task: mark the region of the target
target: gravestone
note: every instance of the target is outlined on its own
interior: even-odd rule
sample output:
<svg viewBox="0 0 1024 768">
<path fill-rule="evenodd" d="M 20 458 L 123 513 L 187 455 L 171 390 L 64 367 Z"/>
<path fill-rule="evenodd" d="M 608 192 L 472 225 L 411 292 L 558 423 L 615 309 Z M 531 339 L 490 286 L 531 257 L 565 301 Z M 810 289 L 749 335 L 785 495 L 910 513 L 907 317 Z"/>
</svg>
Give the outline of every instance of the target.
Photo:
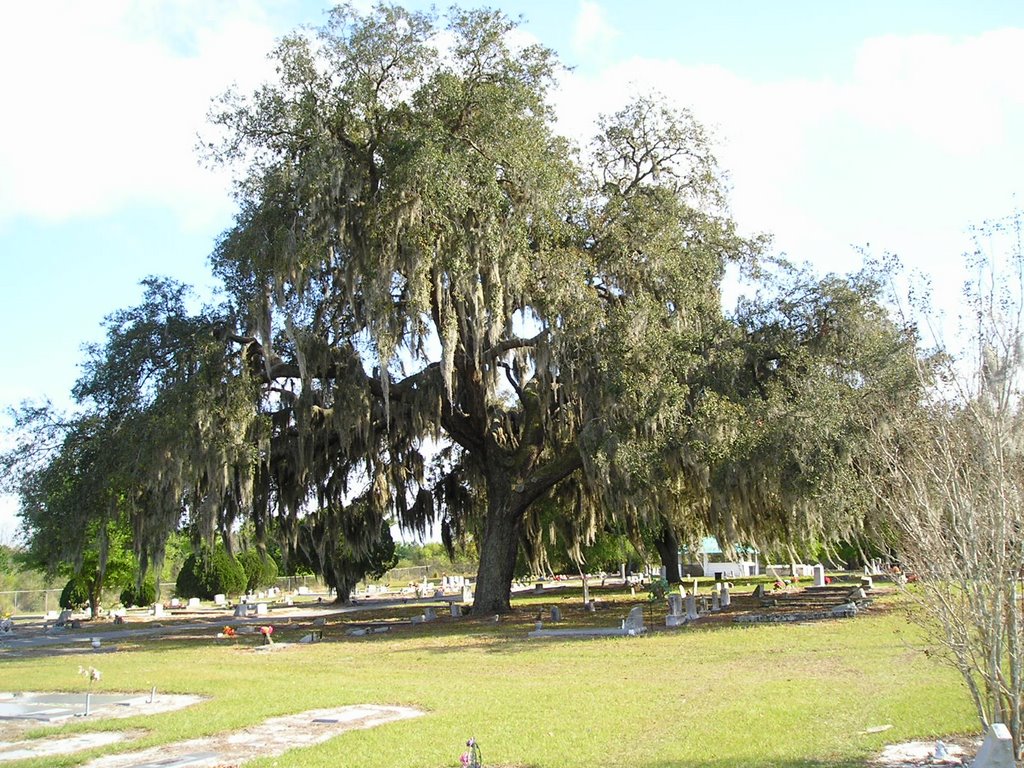
<svg viewBox="0 0 1024 768">
<path fill-rule="evenodd" d="M 214 594 L 214 603 L 219 606 L 224 606 L 226 603 L 226 594 Z"/>
<path fill-rule="evenodd" d="M 439 589 L 435 591 L 434 598 L 437 599 L 443 599 L 445 595 L 443 589 Z"/>
<path fill-rule="evenodd" d="M 755 599 L 764 599 L 765 595 L 765 589 L 764 584 L 758 584 L 752 594 Z"/>
<path fill-rule="evenodd" d="M 596 612 L 596 607 L 595 602 L 592 600 L 585 604 L 585 610 L 588 612 Z"/>
<path fill-rule="evenodd" d="M 256 609 L 256 615 L 260 616 L 268 614 L 268 607 L 267 603 L 257 603 L 255 607 Z"/>
<path fill-rule="evenodd" d="M 669 615 L 675 616 L 679 616 L 683 615 L 683 598 L 677 594 L 670 594 L 668 597 L 668 605 Z"/>
<path fill-rule="evenodd" d="M 193 597 L 188 599 L 188 609 L 196 609 L 201 607 L 201 599 L 197 597 Z"/>
<path fill-rule="evenodd" d="M 666 627 L 675 627 L 686 623 L 687 619 L 683 612 L 683 598 L 677 594 L 669 594 L 668 599 L 669 612 L 666 618 Z"/>
<path fill-rule="evenodd" d="M 825 587 L 825 570 L 822 564 L 818 563 L 812 567 L 813 583 L 813 587 Z"/>
<path fill-rule="evenodd" d="M 557 606 L 551 608 L 551 622 L 560 622 L 562 619 L 562 615 L 559 607 Z"/>
<path fill-rule="evenodd" d="M 685 603 L 686 605 L 686 617 L 688 621 L 698 620 L 699 616 L 697 609 L 697 599 L 695 594 L 691 594 L 686 597 Z"/>
<path fill-rule="evenodd" d="M 975 758 L 971 764 L 972 768 L 1015 768 L 1016 764 L 1014 760 L 1012 738 L 1006 725 L 1002 723 L 993 723 L 990 727 L 984 741 Z"/>
<path fill-rule="evenodd" d="M 450 608 L 451 617 L 456 618 L 461 618 L 461 608 L 458 604 L 453 603 Z"/>
<path fill-rule="evenodd" d="M 312 626 L 317 627 L 322 627 L 326 625 L 326 619 L 323 617 L 317 617 L 312 621 Z"/>
<path fill-rule="evenodd" d="M 63 627 L 70 623 L 72 615 L 72 611 L 68 609 L 64 609 L 59 614 L 54 626 Z"/>
<path fill-rule="evenodd" d="M 860 581 L 860 585 L 864 590 L 869 590 L 873 588 L 873 579 L 869 576 L 863 576 Z"/>
<path fill-rule="evenodd" d="M 462 602 L 473 602 L 473 592 L 472 587 L 465 583 L 462 587 Z"/>
<path fill-rule="evenodd" d="M 544 586 L 542 582 L 536 582 L 534 588 L 534 594 L 541 594 L 544 590 Z"/>
<path fill-rule="evenodd" d="M 238 603 L 234 608 L 234 616 L 237 618 L 243 618 L 247 616 L 248 612 L 248 606 L 244 603 Z"/>
<path fill-rule="evenodd" d="M 172 608 L 176 608 L 180 607 L 180 601 L 179 599 L 175 597 L 176 598 L 171 598 L 170 603 L 170 607 Z"/>
<path fill-rule="evenodd" d="M 731 597 L 729 588 L 729 584 L 723 584 L 721 591 L 720 599 L 720 603 L 722 608 L 726 608 L 730 606 L 731 602 Z"/>
<path fill-rule="evenodd" d="M 435 608 L 429 606 L 424 609 L 424 621 L 434 621 L 437 617 Z"/>
<path fill-rule="evenodd" d="M 160 603 L 155 603 L 152 607 L 152 616 L 159 617 L 163 616 L 163 605 Z"/>
<path fill-rule="evenodd" d="M 634 606 L 623 623 L 623 628 L 630 634 L 638 634 L 644 632 L 645 628 L 643 618 L 643 610 L 642 606 Z"/>
<path fill-rule="evenodd" d="M 712 592 L 712 599 L 711 612 L 717 612 L 721 610 L 720 594 L 717 590 Z"/>
</svg>

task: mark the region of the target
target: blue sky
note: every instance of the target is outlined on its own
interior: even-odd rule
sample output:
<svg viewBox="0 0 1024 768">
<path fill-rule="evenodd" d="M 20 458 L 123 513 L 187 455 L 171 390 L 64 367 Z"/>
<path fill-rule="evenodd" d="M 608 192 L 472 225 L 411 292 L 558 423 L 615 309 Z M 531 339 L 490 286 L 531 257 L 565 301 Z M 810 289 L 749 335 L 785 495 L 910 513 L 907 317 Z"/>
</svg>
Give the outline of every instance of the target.
<svg viewBox="0 0 1024 768">
<path fill-rule="evenodd" d="M 1024 167 L 1024 4 L 1013 2 L 729 2 L 584 0 L 510 0 L 491 4 L 524 19 L 522 33 L 557 50 L 569 67 L 555 96 L 562 131 L 586 139 L 597 113 L 614 111 L 636 92 L 656 92 L 689 109 L 715 133 L 718 157 L 731 179 L 733 212 L 744 230 L 773 233 L 777 250 L 824 271 L 850 271 L 861 262 L 854 245 L 895 253 L 934 282 L 937 304 L 954 315 L 967 227 L 1019 206 Z M 55 0 L 44 3 L 7 4 L 0 13 L 0 220 L 0 318 L 6 331 L 0 338 L 0 407 L 45 397 L 64 403 L 77 373 L 83 343 L 100 339 L 102 317 L 140 299 L 139 280 L 150 274 L 169 275 L 210 290 L 206 260 L 218 233 L 230 225 L 233 210 L 226 173 L 201 167 L 194 149 L 210 100 L 234 81 L 247 91 L 271 73 L 265 55 L 277 37 L 301 23 L 318 24 L 329 3 L 262 0 L 106 0 L 98 4 Z M 0 498 L 0 542 L 13 534 L 13 502 Z"/>
</svg>

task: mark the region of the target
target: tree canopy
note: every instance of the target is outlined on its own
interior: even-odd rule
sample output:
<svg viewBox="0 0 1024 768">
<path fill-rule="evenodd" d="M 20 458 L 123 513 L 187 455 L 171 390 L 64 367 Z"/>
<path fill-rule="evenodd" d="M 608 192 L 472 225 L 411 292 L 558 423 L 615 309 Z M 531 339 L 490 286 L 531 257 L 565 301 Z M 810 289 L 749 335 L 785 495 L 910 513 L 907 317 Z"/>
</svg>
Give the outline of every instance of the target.
<svg viewBox="0 0 1024 768">
<path fill-rule="evenodd" d="M 742 237 L 727 210 L 725 186 L 704 130 L 691 114 L 645 96 L 600 121 L 591 144 L 578 149 L 555 131 L 550 98 L 559 63 L 550 49 L 515 44 L 514 24 L 498 12 L 452 10 L 443 20 L 381 4 L 366 15 L 339 6 L 322 29 L 286 35 L 272 52 L 277 77 L 252 94 L 226 93 L 211 113 L 219 138 L 206 146 L 210 159 L 236 169 L 239 215 L 217 245 L 211 261 L 227 292 L 225 306 L 193 315 L 185 311 L 181 286 L 153 280 L 143 306 L 111 317 L 107 345 L 95 354 L 75 395 L 92 404 L 132 458 L 101 474 L 131 520 L 140 557 L 160 556 L 163 535 L 186 513 L 202 536 L 227 535 L 239 515 L 253 521 L 257 543 L 276 530 L 288 547 L 347 587 L 353 571 L 326 553 L 370 568 L 387 552 L 389 519 L 419 533 L 437 521 L 449 545 L 473 535 L 480 555 L 474 611 L 505 612 L 519 544 L 536 553 L 549 527 L 557 525 L 576 559 L 603 529 L 712 530 L 734 536 L 828 535 L 863 524 L 864 506 L 842 501 L 866 433 L 853 420 L 865 398 L 894 396 L 912 343 L 881 311 L 873 276 L 811 281 L 799 275 L 727 318 L 718 290 L 728 263 L 754 264 L 767 239 Z"/>
</svg>

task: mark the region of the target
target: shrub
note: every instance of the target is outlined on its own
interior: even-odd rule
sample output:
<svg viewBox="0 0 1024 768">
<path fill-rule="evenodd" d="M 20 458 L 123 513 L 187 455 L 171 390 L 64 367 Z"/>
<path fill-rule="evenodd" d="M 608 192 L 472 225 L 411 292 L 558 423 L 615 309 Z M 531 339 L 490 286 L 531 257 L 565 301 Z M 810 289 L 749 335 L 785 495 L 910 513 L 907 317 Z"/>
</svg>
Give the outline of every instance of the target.
<svg viewBox="0 0 1024 768">
<path fill-rule="evenodd" d="M 251 548 L 242 551 L 237 558 L 246 576 L 245 590 L 250 592 L 262 588 L 271 586 L 275 583 L 278 573 L 277 563 L 269 556 L 263 556 L 258 550 Z"/>
<path fill-rule="evenodd" d="M 59 601 L 60 608 L 75 610 L 80 609 L 89 604 L 89 588 L 90 584 L 87 578 L 80 576 L 74 576 L 67 583 L 62 591 Z"/>
<path fill-rule="evenodd" d="M 141 588 L 137 589 L 134 584 L 127 587 L 120 593 L 120 602 L 126 607 L 139 606 L 139 607 L 152 605 L 156 599 L 156 592 L 155 581 L 152 577 L 147 577 L 142 584 Z"/>
<path fill-rule="evenodd" d="M 209 549 L 204 547 L 198 555 L 194 553 L 187 558 L 176 580 L 176 592 L 179 597 L 190 598 L 212 599 L 214 595 L 220 593 L 237 595 L 243 593 L 246 587 L 246 575 L 238 561 L 225 550 L 222 545 L 218 545 L 211 553 Z"/>
</svg>

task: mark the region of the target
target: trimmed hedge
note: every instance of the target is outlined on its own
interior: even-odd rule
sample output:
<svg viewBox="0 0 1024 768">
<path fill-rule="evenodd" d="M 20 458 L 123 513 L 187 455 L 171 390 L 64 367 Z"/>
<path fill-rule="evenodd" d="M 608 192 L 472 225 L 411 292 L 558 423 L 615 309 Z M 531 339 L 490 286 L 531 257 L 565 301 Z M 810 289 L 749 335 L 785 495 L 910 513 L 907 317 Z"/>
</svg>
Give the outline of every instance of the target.
<svg viewBox="0 0 1024 768">
<path fill-rule="evenodd" d="M 246 576 L 246 591 L 250 592 L 274 585 L 278 574 L 278 568 L 276 562 L 269 556 L 264 558 L 257 549 L 252 548 L 241 551 L 237 558 Z"/>
<path fill-rule="evenodd" d="M 81 576 L 75 576 L 70 579 L 63 589 L 59 600 L 59 604 L 61 608 L 72 610 L 78 610 L 89 604 L 89 589 L 90 585 L 89 580 Z"/>
<path fill-rule="evenodd" d="M 246 574 L 237 560 L 226 552 L 222 545 L 218 545 L 211 554 L 210 549 L 204 547 L 198 555 L 194 553 L 187 558 L 178 575 L 176 582 L 176 593 L 178 597 L 185 598 L 197 597 L 203 599 L 212 599 L 216 594 L 237 595 L 244 593 L 246 586 Z"/>
<path fill-rule="evenodd" d="M 123 606 L 128 607 L 136 606 L 141 607 L 152 605 L 156 599 L 156 588 L 154 578 L 147 577 L 142 584 L 141 589 L 137 590 L 134 585 L 126 587 L 120 594 L 120 601 Z"/>
</svg>

